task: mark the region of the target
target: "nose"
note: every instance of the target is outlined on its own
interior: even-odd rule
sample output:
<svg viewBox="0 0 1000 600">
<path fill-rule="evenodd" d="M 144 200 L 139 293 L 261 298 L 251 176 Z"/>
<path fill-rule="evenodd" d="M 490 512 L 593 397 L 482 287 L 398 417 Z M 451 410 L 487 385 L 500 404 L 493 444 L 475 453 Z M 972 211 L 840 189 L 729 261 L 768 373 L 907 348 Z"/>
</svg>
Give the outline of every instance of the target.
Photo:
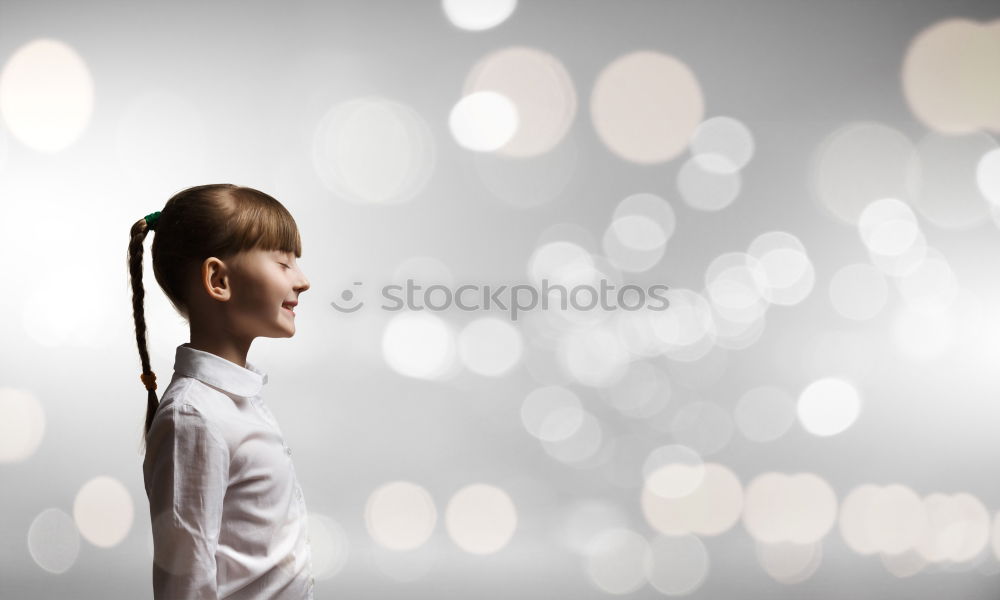
<svg viewBox="0 0 1000 600">
<path fill-rule="evenodd" d="M 295 289 L 300 293 L 305 291 L 309 289 L 311 285 L 309 281 L 306 277 L 304 273 L 303 273 L 299 282 Z"/>
</svg>

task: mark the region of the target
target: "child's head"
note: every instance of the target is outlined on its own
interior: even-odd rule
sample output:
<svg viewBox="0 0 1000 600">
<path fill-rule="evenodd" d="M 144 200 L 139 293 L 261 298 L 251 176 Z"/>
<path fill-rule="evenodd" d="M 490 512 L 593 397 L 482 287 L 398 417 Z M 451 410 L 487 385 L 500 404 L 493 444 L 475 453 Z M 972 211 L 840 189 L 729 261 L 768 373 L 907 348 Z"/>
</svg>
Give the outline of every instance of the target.
<svg viewBox="0 0 1000 600">
<path fill-rule="evenodd" d="M 144 315 L 143 242 L 148 232 L 156 230 L 152 245 L 153 272 L 158 283 L 178 313 L 188 321 L 193 336 L 231 336 L 235 342 L 248 346 L 254 337 L 290 337 L 295 333 L 294 313 L 283 305 L 296 303 L 299 294 L 309 288 L 309 283 L 295 261 L 301 256 L 301 241 L 295 221 L 285 207 L 274 198 L 255 189 L 228 184 L 213 184 L 188 188 L 171 197 L 150 226 L 143 217 L 131 227 L 128 258 L 137 342 L 148 396 L 145 432 L 149 430 L 158 402 L 155 392 L 155 378 L 150 367 L 146 343 L 146 327 Z"/>
</svg>

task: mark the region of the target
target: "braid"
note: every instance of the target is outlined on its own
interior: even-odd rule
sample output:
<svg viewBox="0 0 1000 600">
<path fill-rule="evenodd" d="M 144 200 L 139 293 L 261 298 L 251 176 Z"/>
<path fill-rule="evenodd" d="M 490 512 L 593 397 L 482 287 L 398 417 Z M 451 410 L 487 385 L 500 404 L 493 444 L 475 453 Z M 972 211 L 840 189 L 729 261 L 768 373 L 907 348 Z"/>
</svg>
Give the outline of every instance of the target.
<svg viewBox="0 0 1000 600">
<path fill-rule="evenodd" d="M 142 368 L 142 373 L 140 377 L 147 389 L 147 408 L 143 433 L 142 447 L 145 447 L 145 438 L 149 431 L 154 415 L 159 403 L 156 393 L 155 375 L 151 368 L 148 354 L 146 336 L 146 325 L 144 311 L 143 262 L 144 248 L 143 242 L 149 230 L 145 219 L 140 219 L 131 227 L 127 261 L 132 290 L 133 315 L 135 323 L 136 340 Z"/>
</svg>

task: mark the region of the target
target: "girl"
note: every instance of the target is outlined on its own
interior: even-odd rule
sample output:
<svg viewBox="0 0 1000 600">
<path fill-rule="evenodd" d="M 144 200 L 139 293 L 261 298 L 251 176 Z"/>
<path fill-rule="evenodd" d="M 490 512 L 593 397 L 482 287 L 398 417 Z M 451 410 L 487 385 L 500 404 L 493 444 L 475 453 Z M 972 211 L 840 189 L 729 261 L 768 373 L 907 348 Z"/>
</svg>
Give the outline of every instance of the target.
<svg viewBox="0 0 1000 600">
<path fill-rule="evenodd" d="M 137 344 L 143 370 L 140 377 L 148 391 L 143 469 L 154 543 L 153 586 L 154 598 L 263 598 L 300 599 L 313 597 L 312 565 L 304 500 L 282 432 L 261 396 L 268 375 L 245 359 L 255 337 L 291 337 L 295 331 L 295 304 L 310 284 L 295 260 L 301 256 L 301 242 L 296 223 L 282 204 L 262 191 L 229 184 L 191 186 L 173 196 L 162 209 L 136 222 L 131 229 L 128 256 Z M 190 341 L 176 348 L 173 376 L 159 401 L 147 351 L 143 299 L 143 240 L 153 229 L 152 262 L 156 280 L 175 308 L 190 324 Z"/>
</svg>

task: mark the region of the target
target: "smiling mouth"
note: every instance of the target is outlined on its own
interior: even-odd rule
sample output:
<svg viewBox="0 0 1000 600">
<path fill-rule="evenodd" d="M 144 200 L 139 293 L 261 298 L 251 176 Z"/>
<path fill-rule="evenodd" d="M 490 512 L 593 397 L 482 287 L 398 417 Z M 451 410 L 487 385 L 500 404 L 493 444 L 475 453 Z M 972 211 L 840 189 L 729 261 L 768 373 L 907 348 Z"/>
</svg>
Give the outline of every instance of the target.
<svg viewBox="0 0 1000 600">
<path fill-rule="evenodd" d="M 294 310 L 290 306 L 286 305 L 282 305 L 282 308 L 287 311 L 294 316 L 295 314 Z"/>
</svg>

